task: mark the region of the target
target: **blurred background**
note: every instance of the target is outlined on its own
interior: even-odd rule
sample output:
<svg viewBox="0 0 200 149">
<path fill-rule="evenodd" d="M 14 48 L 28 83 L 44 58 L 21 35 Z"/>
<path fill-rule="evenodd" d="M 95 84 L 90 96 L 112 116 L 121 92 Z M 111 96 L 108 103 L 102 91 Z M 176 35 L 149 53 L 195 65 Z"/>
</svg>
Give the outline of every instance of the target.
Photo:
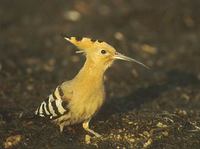
<svg viewBox="0 0 200 149">
<path fill-rule="evenodd" d="M 2 148 L 16 147 L 23 148 L 113 148 L 199 148 L 200 144 L 200 51 L 200 28 L 199 10 L 200 0 L 175 0 L 171 1 L 155 0 L 148 1 L 144 0 L 87 0 L 83 1 L 79 0 L 28 0 L 12 1 L 0 0 L 0 116 L 0 141 Z M 64 40 L 63 35 L 72 36 L 89 37 L 103 40 L 111 44 L 120 52 L 141 61 L 151 67 L 151 71 L 135 64 L 123 62 L 116 62 L 106 74 L 106 85 L 107 97 L 105 105 L 92 122 L 92 128 L 103 135 L 103 139 L 85 139 L 85 132 L 79 127 L 74 126 L 61 134 L 55 126 L 47 122 L 36 124 L 32 120 L 28 122 L 20 119 L 21 113 L 33 112 L 42 100 L 61 82 L 73 78 L 83 64 L 85 57 L 75 54 L 76 48 Z"/>
</svg>

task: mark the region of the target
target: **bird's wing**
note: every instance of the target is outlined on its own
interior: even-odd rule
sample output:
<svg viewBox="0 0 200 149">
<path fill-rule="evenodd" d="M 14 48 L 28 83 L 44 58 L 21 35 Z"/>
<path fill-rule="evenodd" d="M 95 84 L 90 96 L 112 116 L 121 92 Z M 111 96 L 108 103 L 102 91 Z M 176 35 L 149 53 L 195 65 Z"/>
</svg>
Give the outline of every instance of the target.
<svg viewBox="0 0 200 149">
<path fill-rule="evenodd" d="M 40 105 L 35 112 L 36 115 L 42 117 L 48 118 L 53 120 L 60 117 L 61 116 L 67 114 L 69 111 L 69 107 L 68 107 L 70 100 L 71 95 L 69 94 L 73 92 L 70 91 L 70 89 L 68 94 L 68 92 L 64 92 L 62 88 L 62 84 L 61 86 L 58 86 L 53 93 L 48 96 Z"/>
</svg>

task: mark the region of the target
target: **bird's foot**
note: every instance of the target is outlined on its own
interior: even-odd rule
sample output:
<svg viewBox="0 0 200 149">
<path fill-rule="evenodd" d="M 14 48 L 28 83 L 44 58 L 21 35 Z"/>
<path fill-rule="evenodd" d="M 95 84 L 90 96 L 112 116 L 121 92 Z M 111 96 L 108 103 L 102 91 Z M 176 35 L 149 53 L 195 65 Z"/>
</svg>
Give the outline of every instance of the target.
<svg viewBox="0 0 200 149">
<path fill-rule="evenodd" d="M 95 137 L 100 138 L 102 136 L 100 134 L 90 129 L 86 129 L 88 130 L 84 129 L 94 135 Z"/>
<path fill-rule="evenodd" d="M 100 137 L 102 136 L 93 130 L 89 128 L 89 121 L 87 121 L 83 123 L 83 127 L 86 131 L 91 133 L 92 134 L 96 137 Z"/>
</svg>

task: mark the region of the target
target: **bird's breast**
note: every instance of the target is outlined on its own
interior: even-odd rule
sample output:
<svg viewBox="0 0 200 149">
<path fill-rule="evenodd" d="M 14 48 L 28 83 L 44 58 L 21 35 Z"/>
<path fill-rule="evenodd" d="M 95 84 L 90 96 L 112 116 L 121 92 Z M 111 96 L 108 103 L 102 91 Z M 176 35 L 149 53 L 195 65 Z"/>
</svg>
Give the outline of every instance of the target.
<svg viewBox="0 0 200 149">
<path fill-rule="evenodd" d="M 97 90 L 90 90 L 90 92 L 86 91 L 81 92 L 80 90 L 73 98 L 73 100 L 70 104 L 70 107 L 71 111 L 76 117 L 84 119 L 87 119 L 93 116 L 99 109 L 102 105 L 104 101 L 104 89 L 101 89 Z"/>
</svg>

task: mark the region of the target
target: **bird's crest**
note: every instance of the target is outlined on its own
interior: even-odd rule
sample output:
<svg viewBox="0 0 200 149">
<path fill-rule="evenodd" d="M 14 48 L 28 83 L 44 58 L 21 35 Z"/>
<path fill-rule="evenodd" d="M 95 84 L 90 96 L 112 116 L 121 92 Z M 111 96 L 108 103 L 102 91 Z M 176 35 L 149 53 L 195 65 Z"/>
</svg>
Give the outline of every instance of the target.
<svg viewBox="0 0 200 149">
<path fill-rule="evenodd" d="M 109 45 L 105 42 L 100 40 L 95 40 L 90 38 L 84 37 L 83 38 L 77 37 L 65 37 L 65 39 L 74 45 L 82 51 L 77 51 L 77 53 L 88 52 L 85 50 L 90 50 L 90 51 L 96 47 L 108 46 Z"/>
</svg>

